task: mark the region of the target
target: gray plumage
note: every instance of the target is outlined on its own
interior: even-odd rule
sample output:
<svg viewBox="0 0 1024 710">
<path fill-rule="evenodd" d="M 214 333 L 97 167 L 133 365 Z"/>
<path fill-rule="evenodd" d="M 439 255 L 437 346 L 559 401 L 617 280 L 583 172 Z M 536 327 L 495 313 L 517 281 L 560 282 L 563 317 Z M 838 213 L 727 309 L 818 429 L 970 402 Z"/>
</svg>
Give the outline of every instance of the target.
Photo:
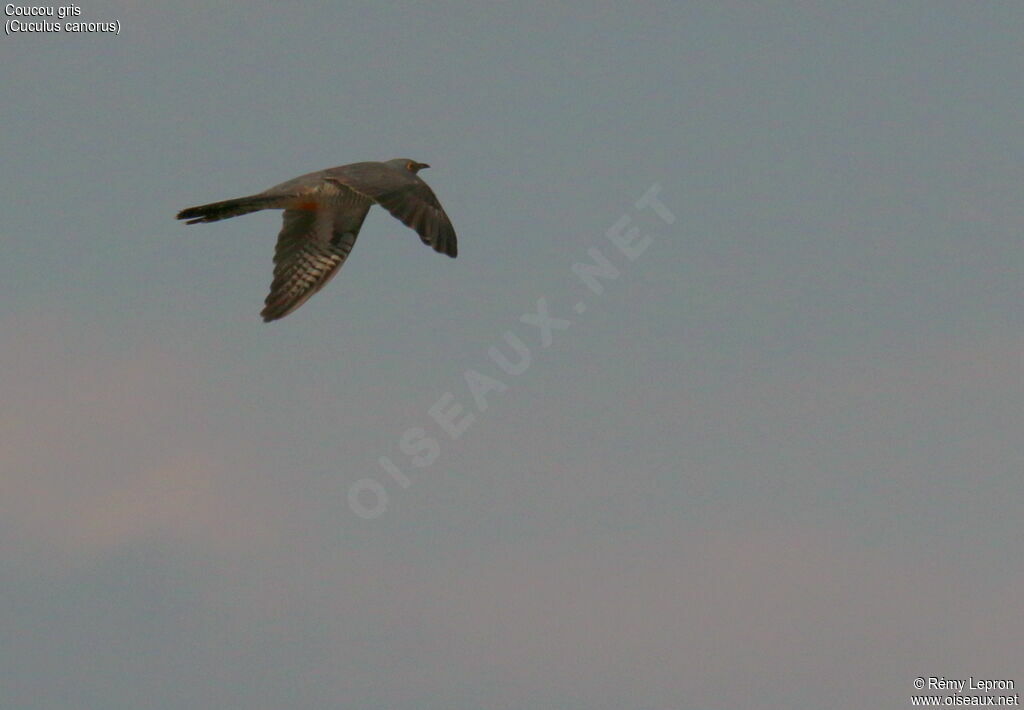
<svg viewBox="0 0 1024 710">
<path fill-rule="evenodd" d="M 395 159 L 384 162 L 363 162 L 328 169 L 300 176 L 255 195 L 188 208 L 178 213 L 177 218 L 189 224 L 212 222 L 265 209 L 283 209 L 283 223 L 275 249 L 273 281 L 261 315 L 266 322 L 281 318 L 295 310 L 329 282 L 348 257 L 369 209 L 375 204 L 382 206 L 403 223 L 417 232 L 423 242 L 438 252 L 454 258 L 457 254 L 457 238 L 451 222 L 431 189 L 416 173 L 429 165 L 406 159 Z"/>
</svg>

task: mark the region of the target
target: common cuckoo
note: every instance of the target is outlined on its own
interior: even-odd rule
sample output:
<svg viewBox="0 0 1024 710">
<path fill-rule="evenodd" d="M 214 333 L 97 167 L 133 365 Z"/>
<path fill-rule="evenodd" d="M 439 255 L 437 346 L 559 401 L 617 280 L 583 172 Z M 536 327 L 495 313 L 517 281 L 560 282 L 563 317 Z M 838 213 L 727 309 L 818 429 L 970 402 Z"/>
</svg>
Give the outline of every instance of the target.
<svg viewBox="0 0 1024 710">
<path fill-rule="evenodd" d="M 272 285 L 261 315 L 268 322 L 284 317 L 303 304 L 335 275 L 349 255 L 371 205 L 381 205 L 403 223 L 417 232 L 423 242 L 438 252 L 453 258 L 457 255 L 456 233 L 448 217 L 432 190 L 416 173 L 430 165 L 407 159 L 394 159 L 384 162 L 360 162 L 303 175 L 254 195 L 183 209 L 176 217 L 190 224 L 216 221 L 266 209 L 283 209 L 283 225 L 276 244 Z"/>
</svg>

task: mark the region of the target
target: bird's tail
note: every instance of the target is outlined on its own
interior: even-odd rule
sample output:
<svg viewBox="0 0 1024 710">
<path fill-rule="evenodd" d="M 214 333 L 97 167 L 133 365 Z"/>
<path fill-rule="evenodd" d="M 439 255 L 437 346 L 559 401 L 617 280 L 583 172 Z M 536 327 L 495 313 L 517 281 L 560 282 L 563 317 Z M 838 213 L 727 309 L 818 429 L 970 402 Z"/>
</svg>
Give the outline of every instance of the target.
<svg viewBox="0 0 1024 710">
<path fill-rule="evenodd" d="M 217 221 L 277 206 L 278 198 L 255 195 L 187 208 L 177 213 L 177 220 L 187 220 L 186 224 L 193 224 Z"/>
</svg>

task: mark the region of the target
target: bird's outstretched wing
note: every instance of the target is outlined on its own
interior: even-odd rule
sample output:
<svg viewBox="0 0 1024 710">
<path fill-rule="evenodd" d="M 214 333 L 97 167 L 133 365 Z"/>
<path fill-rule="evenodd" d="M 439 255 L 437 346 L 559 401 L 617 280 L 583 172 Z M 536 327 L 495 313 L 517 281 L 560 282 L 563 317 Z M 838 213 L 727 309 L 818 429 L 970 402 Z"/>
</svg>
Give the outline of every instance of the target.
<svg viewBox="0 0 1024 710">
<path fill-rule="evenodd" d="M 274 257 L 273 281 L 261 315 L 266 322 L 281 318 L 295 310 L 329 282 L 347 258 L 356 240 L 365 212 L 355 222 L 349 214 L 343 219 L 333 211 L 322 207 L 318 209 L 286 209 L 283 214 L 283 226 L 279 234 Z"/>
<path fill-rule="evenodd" d="M 403 223 L 417 232 L 423 242 L 438 252 L 454 258 L 457 254 L 457 239 L 455 231 L 446 213 L 430 187 L 416 175 L 396 170 L 380 163 L 358 163 L 326 171 L 325 179 L 339 184 L 367 197 L 383 207 Z"/>
</svg>

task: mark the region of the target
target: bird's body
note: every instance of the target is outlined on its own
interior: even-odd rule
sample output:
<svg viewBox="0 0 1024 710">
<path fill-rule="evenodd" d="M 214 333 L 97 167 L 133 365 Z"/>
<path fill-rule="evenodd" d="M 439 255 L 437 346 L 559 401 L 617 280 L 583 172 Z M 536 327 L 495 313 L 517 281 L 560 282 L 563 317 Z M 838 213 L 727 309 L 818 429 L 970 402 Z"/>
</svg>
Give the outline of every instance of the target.
<svg viewBox="0 0 1024 710">
<path fill-rule="evenodd" d="M 255 195 L 184 209 L 176 216 L 190 224 L 216 221 L 266 209 L 284 209 L 283 225 L 278 238 L 274 260 L 274 278 L 261 315 L 265 321 L 276 320 L 295 310 L 325 285 L 337 272 L 348 256 L 370 208 L 377 203 L 419 234 L 422 241 L 436 251 L 454 258 L 457 253 L 457 238 L 450 221 L 430 187 L 417 176 L 418 170 L 430 166 L 407 159 L 395 159 L 385 162 L 354 163 L 300 176 Z"/>
</svg>

